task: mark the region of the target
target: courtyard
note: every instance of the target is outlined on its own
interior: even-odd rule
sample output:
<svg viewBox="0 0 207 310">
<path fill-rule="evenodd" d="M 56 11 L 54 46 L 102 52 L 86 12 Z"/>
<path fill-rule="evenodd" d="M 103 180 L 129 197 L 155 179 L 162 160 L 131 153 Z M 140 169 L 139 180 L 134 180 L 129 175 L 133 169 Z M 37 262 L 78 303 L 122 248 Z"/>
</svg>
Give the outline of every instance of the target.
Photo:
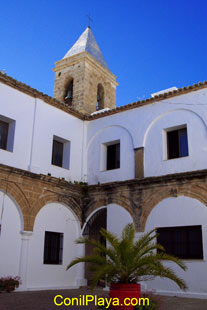
<svg viewBox="0 0 207 310">
<path fill-rule="evenodd" d="M 56 295 L 60 295 L 64 298 L 79 298 L 84 295 L 96 295 L 99 297 L 107 297 L 107 292 L 99 289 L 93 291 L 88 288 L 80 288 L 82 289 L 64 290 L 59 290 L 37 291 L 22 292 L 4 293 L 0 293 L 0 310 L 46 310 L 69 309 L 69 310 L 76 309 L 94 310 L 98 308 L 92 303 L 87 306 L 56 306 L 54 303 L 54 298 Z M 207 299 L 197 299 L 163 296 L 162 295 L 161 300 L 162 304 L 160 310 L 207 310 Z"/>
</svg>

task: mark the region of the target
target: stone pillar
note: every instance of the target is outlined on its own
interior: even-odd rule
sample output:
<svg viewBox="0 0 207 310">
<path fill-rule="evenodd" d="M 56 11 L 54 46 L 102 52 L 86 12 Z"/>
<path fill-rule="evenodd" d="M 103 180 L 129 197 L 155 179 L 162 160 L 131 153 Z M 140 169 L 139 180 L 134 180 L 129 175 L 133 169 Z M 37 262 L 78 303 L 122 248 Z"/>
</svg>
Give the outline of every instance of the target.
<svg viewBox="0 0 207 310">
<path fill-rule="evenodd" d="M 85 277 L 85 263 L 79 263 L 77 266 L 78 269 L 77 274 L 76 282 L 77 286 L 87 286 L 87 279 Z M 83 257 L 85 254 L 85 244 L 78 244 L 77 247 L 77 251 L 78 257 Z"/>
<path fill-rule="evenodd" d="M 136 148 L 134 149 L 135 153 L 135 178 L 140 179 L 144 178 L 144 147 L 139 147 L 141 148 Z"/>
<path fill-rule="evenodd" d="M 22 235 L 21 241 L 21 245 L 20 260 L 19 271 L 19 275 L 21 279 L 21 284 L 19 288 L 19 290 L 27 290 L 27 272 L 28 262 L 29 246 L 29 242 L 31 238 L 33 232 L 31 231 L 21 231 L 21 237 Z"/>
</svg>

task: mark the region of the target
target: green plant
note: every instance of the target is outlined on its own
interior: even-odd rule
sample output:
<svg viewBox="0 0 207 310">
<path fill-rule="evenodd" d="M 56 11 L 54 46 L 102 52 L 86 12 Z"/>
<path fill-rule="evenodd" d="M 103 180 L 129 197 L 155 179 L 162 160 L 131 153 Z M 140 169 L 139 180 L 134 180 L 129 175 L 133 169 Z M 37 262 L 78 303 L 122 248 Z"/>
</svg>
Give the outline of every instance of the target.
<svg viewBox="0 0 207 310">
<path fill-rule="evenodd" d="M 19 287 L 20 282 L 21 284 L 20 277 L 16 276 L 16 277 L 7 276 L 9 277 L 4 277 L 0 278 L 0 291 L 3 291 L 10 292 L 14 290 L 15 290 L 15 288 Z"/>
<path fill-rule="evenodd" d="M 77 185 L 87 186 L 89 184 L 86 182 L 79 181 L 81 182 L 74 180 L 74 184 Z"/>
<path fill-rule="evenodd" d="M 164 248 L 160 245 L 156 243 L 157 233 L 153 230 L 142 236 L 139 240 L 135 241 L 135 230 L 132 224 L 128 224 L 123 230 L 121 240 L 115 235 L 108 231 L 102 228 L 100 232 L 105 239 L 108 246 L 104 246 L 102 243 L 86 238 L 81 238 L 76 241 L 79 245 L 80 243 L 92 245 L 94 248 L 94 254 L 73 260 L 67 267 L 68 269 L 77 264 L 83 262 L 90 263 L 91 268 L 94 272 L 93 275 L 92 284 L 93 288 L 97 285 L 98 281 L 105 278 L 108 283 L 136 283 L 140 281 L 152 279 L 158 276 L 164 278 L 168 278 L 175 282 L 182 289 L 186 289 L 187 285 L 183 280 L 179 278 L 171 268 L 167 267 L 163 264 L 163 260 L 168 260 L 173 262 L 178 265 L 181 269 L 186 270 L 186 267 L 183 262 L 179 259 L 170 255 L 166 254 Z"/>
</svg>

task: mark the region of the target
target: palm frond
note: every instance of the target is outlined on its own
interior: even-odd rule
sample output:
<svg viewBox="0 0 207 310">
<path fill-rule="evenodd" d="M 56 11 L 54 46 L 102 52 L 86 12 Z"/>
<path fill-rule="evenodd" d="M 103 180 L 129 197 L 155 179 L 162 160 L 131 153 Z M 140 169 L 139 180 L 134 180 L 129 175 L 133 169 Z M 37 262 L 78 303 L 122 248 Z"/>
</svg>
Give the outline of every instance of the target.
<svg viewBox="0 0 207 310">
<path fill-rule="evenodd" d="M 77 243 L 89 244 L 89 245 L 93 246 L 93 253 L 92 255 L 74 259 L 67 267 L 68 269 L 77 264 L 83 262 L 89 263 L 90 267 L 93 271 L 93 276 L 92 283 L 94 288 L 100 279 L 105 278 L 108 282 L 129 283 L 135 283 L 139 281 L 152 279 L 158 276 L 162 278 L 168 278 L 175 282 L 181 289 L 186 289 L 187 287 L 186 283 L 176 275 L 174 271 L 170 268 L 165 266 L 165 261 L 170 261 L 178 265 L 181 269 L 186 270 L 185 264 L 179 259 L 165 253 L 163 246 L 157 243 L 156 240 L 158 235 L 155 229 L 145 234 L 135 241 L 135 231 L 133 224 L 129 224 L 122 230 L 122 235 L 120 239 L 114 234 L 102 228 L 100 232 L 103 237 L 105 238 L 107 246 L 104 245 L 98 241 L 86 238 L 81 238 L 77 240 Z"/>
<path fill-rule="evenodd" d="M 103 265 L 105 263 L 106 259 L 105 257 L 98 255 L 89 255 L 91 256 L 86 256 L 79 258 L 77 258 L 72 261 L 71 262 L 66 268 L 66 270 L 67 270 L 73 266 L 77 264 L 82 262 L 87 263 L 91 263 L 97 265 Z"/>
<path fill-rule="evenodd" d="M 119 241 L 118 237 L 114 234 L 108 231 L 103 228 L 101 228 L 100 232 L 101 234 L 106 240 L 109 244 L 111 246 L 115 249 L 118 247 L 120 241 Z"/>
</svg>

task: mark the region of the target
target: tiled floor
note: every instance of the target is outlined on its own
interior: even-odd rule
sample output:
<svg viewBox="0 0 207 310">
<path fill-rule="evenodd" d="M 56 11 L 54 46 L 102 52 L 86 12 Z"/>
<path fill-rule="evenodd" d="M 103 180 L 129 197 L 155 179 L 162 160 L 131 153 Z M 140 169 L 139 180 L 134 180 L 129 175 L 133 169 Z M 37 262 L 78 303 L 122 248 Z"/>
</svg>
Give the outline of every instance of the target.
<svg viewBox="0 0 207 310">
<path fill-rule="evenodd" d="M 93 302 L 89 306 L 56 306 L 54 303 L 54 297 L 57 295 L 62 295 L 64 299 L 65 297 L 71 298 L 75 297 L 80 300 L 81 296 L 86 295 L 95 294 L 99 297 L 107 297 L 107 293 L 100 290 L 91 291 L 90 289 L 84 288 L 85 289 L 67 290 L 58 290 L 42 291 L 24 292 L 2 293 L 0 295 L 0 310 L 56 310 L 61 309 L 78 310 L 76 309 L 84 310 L 93 310 L 97 309 Z M 162 301 L 162 310 L 207 310 L 207 299 L 195 299 L 172 297 L 168 297 L 161 297 Z"/>
</svg>

